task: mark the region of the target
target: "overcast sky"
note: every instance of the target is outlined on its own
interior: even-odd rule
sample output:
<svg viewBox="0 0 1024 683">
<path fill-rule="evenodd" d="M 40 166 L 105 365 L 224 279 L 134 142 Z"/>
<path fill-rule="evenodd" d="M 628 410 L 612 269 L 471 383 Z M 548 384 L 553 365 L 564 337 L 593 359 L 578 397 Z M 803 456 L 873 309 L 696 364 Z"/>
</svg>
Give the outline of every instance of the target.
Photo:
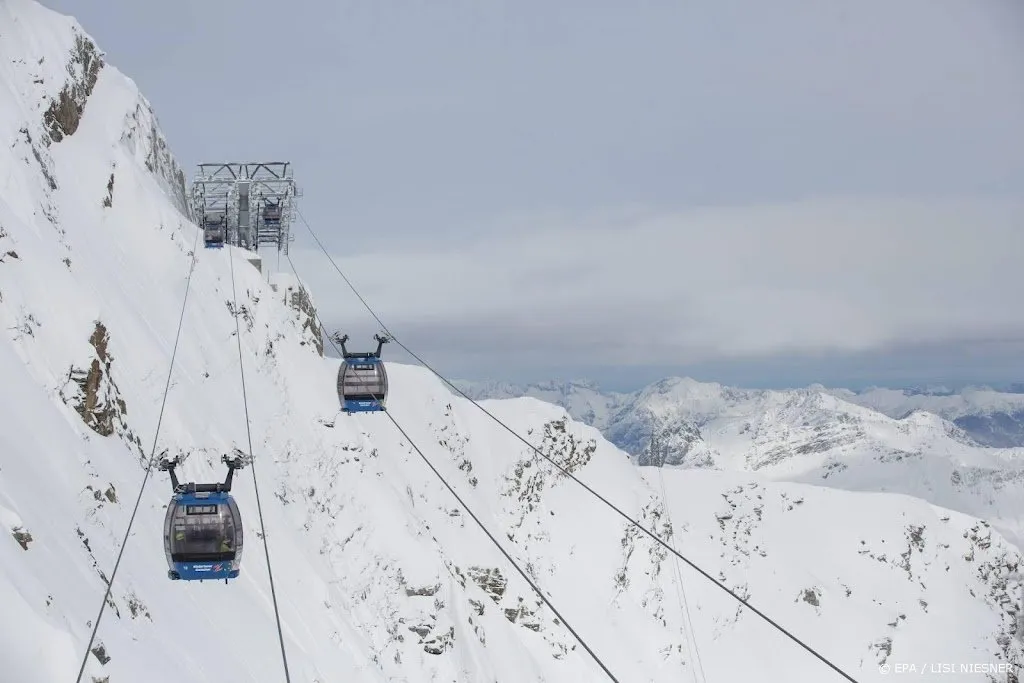
<svg viewBox="0 0 1024 683">
<path fill-rule="evenodd" d="M 290 160 L 305 194 L 300 208 L 346 272 L 399 338 L 450 376 L 480 379 L 594 378 L 611 388 L 629 389 L 672 373 L 749 386 L 848 385 L 1021 381 L 1024 372 L 1024 7 L 1017 0 L 696 1 L 518 0 L 361 1 L 180 0 L 174 3 L 45 1 L 46 5 L 76 16 L 115 66 L 133 78 L 153 104 L 187 176 L 199 161 Z M 328 324 L 369 340 L 376 327 L 299 224 L 292 256 Z"/>
</svg>

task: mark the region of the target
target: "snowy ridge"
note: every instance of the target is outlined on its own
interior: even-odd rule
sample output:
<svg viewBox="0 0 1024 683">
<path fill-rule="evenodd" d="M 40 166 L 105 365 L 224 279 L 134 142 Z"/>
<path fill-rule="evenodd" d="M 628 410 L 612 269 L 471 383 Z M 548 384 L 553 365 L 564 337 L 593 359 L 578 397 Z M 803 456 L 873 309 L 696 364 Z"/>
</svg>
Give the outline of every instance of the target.
<svg viewBox="0 0 1024 683">
<path fill-rule="evenodd" d="M 276 273 L 268 284 L 235 248 L 199 251 L 156 452 L 188 455 L 180 476 L 198 481 L 221 480 L 220 453 L 248 449 L 239 379 L 236 320 L 240 323 L 255 462 L 235 479 L 247 540 L 241 576 L 230 584 L 169 582 L 160 532 L 170 485 L 155 471 L 144 495 L 84 679 L 93 683 L 283 680 L 252 483 L 258 480 L 293 682 L 598 681 L 601 671 L 489 543 L 383 415 L 339 416 L 334 384 L 338 361 L 321 357 L 310 318 L 312 298 Z M 6 0 L 0 11 L 0 127 L 0 163 L 7 171 L 0 199 L 0 376 L 4 429 L 0 429 L 0 656 L 5 681 L 63 683 L 76 673 L 149 456 L 198 230 L 179 209 L 171 157 L 139 140 L 163 140 L 134 84 L 108 64 L 94 69 L 78 25 L 27 0 Z M 511 427 L 864 682 L 885 680 L 876 667 L 888 661 L 1021 662 L 1020 643 L 1011 637 L 1016 608 L 1006 576 L 1019 564 L 1019 553 L 982 521 L 900 495 L 851 493 L 805 484 L 769 481 L 759 473 L 641 468 L 592 428 L 570 420 L 564 410 L 533 398 L 485 404 Z M 532 452 L 421 368 L 390 363 L 389 411 L 623 682 L 690 680 L 693 656 L 687 647 L 674 572 L 662 550 L 536 458 Z M 709 681 L 743 681 L 768 676 L 798 683 L 831 680 L 828 670 L 683 566 L 696 643 Z M 657 478 L 665 478 L 671 527 Z M 230 268 L 234 269 L 238 303 L 232 301 Z"/>
<path fill-rule="evenodd" d="M 898 416 L 915 409 L 933 412 L 949 419 L 998 412 L 1013 412 L 1024 410 L 1024 393 L 1012 393 L 1000 391 L 987 387 L 966 387 L 956 392 L 928 393 L 898 389 L 874 387 L 858 392 L 842 389 L 834 389 L 830 390 L 846 400 L 870 407 L 888 415 Z"/>
<path fill-rule="evenodd" d="M 915 392 L 882 388 L 874 388 L 859 392 L 840 389 L 829 390 L 835 395 L 848 401 L 872 408 L 892 417 L 900 417 L 915 410 L 923 410 L 939 415 L 963 428 L 976 440 L 985 445 L 1000 447 L 1024 446 L 1024 393 L 1012 393 L 997 391 L 987 387 L 967 387 L 957 392 L 931 393 Z"/>
</svg>

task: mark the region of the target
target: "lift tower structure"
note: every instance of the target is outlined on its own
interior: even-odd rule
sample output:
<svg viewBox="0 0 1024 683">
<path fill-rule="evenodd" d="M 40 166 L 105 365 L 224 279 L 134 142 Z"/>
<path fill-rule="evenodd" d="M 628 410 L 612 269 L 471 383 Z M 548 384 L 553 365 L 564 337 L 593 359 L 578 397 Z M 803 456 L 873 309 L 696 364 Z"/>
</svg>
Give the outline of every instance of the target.
<svg viewBox="0 0 1024 683">
<path fill-rule="evenodd" d="M 297 210 L 297 198 L 303 195 L 294 180 L 290 162 L 252 162 L 248 163 L 227 162 L 223 163 L 201 163 L 193 180 L 191 191 L 191 206 L 194 221 L 205 231 L 222 227 L 224 241 L 229 244 L 256 252 L 263 245 L 272 245 L 287 256 L 289 245 L 293 238 L 290 228 Z"/>
</svg>

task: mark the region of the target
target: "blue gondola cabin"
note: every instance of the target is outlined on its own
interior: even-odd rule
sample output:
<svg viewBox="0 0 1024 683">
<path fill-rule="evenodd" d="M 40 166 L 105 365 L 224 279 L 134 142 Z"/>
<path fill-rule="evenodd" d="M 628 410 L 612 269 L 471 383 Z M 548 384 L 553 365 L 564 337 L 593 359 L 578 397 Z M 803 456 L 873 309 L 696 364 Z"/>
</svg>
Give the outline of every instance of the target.
<svg viewBox="0 0 1024 683">
<path fill-rule="evenodd" d="M 225 482 L 209 484 L 180 484 L 174 472 L 177 460 L 162 460 L 158 469 L 170 472 L 173 495 L 167 507 L 164 524 L 164 547 L 169 569 L 167 576 L 173 580 L 229 580 L 239 576 L 243 545 L 243 531 L 240 511 L 230 492 L 234 470 L 244 466 L 243 461 L 225 456 L 224 461 L 230 468 Z"/>
<path fill-rule="evenodd" d="M 378 345 L 376 352 L 359 353 L 347 351 L 345 344 L 348 339 L 347 335 L 339 339 L 342 348 L 343 360 L 339 369 L 337 381 L 337 390 L 343 411 L 348 413 L 381 411 L 386 410 L 388 383 L 385 367 L 380 358 L 382 346 L 388 339 L 376 334 Z"/>
</svg>

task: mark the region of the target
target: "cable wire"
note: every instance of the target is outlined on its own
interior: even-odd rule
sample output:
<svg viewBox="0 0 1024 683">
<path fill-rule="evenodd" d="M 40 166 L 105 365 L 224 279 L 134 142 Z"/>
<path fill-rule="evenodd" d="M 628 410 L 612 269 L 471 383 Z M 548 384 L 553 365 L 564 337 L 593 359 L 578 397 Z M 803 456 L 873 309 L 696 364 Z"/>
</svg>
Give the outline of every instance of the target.
<svg viewBox="0 0 1024 683">
<path fill-rule="evenodd" d="M 254 488 L 269 579 L 274 609 L 275 618 L 286 682 L 290 683 L 290 677 L 273 576 L 267 538 L 255 470 L 255 460 L 253 456 L 250 422 L 245 381 L 244 366 L 241 344 L 240 326 L 233 265 L 234 261 L 234 255 L 229 249 L 228 253 L 230 266 L 234 314 L 236 325 L 236 338 L 238 350 L 243 402 L 245 413 L 247 440 L 248 440 L 250 466 L 252 470 Z"/>
<path fill-rule="evenodd" d="M 403 343 L 394 335 L 370 306 L 335 262 L 304 217 L 301 212 L 297 212 L 304 225 L 332 265 L 370 314 L 392 340 L 425 368 L 475 406 L 514 437 L 553 465 L 566 476 L 578 484 L 629 523 L 637 528 L 741 604 L 816 658 L 850 683 L 858 683 L 855 679 L 833 662 L 775 621 L 693 562 L 611 502 L 524 438 L 440 373 Z"/>
<path fill-rule="evenodd" d="M 158 439 L 168 395 L 188 298 L 192 276 L 196 267 L 198 236 L 203 231 L 197 230 L 193 244 L 191 261 L 174 343 L 157 423 L 150 455 L 147 466 L 121 546 L 109 579 L 102 603 L 94 624 L 75 683 L 80 683 L 91 650 L 120 565 L 143 494 L 151 473 Z"/>
<path fill-rule="evenodd" d="M 382 411 L 454 497 L 498 549 L 563 624 L 609 677 L 613 682 L 618 683 L 618 679 L 611 672 L 599 657 L 575 630 L 536 584 L 503 547 L 436 468 L 397 421 L 391 412 Z M 285 255 L 301 290 L 305 288 L 289 255 Z M 342 353 L 333 339 L 330 335 L 324 335 L 338 355 L 343 357 Z M 314 315 L 322 332 L 325 326 L 314 309 Z"/>
<path fill-rule="evenodd" d="M 700 657 L 696 639 L 696 634 L 693 627 L 684 585 L 678 561 L 674 559 L 672 563 L 676 579 L 677 595 L 680 602 L 681 612 L 684 619 L 683 626 L 683 633 L 690 655 L 695 659 L 697 666 L 693 666 L 691 661 L 691 669 L 695 682 L 697 678 L 697 673 L 700 672 L 700 680 L 706 683 L 706 677 Z M 676 529 L 672 522 L 670 508 L 662 470 L 665 460 L 664 455 L 657 461 L 657 470 L 664 506 L 666 520 L 673 531 L 671 536 L 675 536 Z M 652 435 L 652 455 L 654 455 L 654 441 Z"/>
<path fill-rule="evenodd" d="M 483 523 L 473 512 L 405 431 L 390 412 L 383 411 L 396 428 L 410 444 L 423 460 L 481 529 L 498 549 L 555 615 L 560 622 L 564 625 L 613 682 L 618 683 L 618 680 L 596 653 L 555 607 L 552 602 L 496 539 Z"/>
</svg>

